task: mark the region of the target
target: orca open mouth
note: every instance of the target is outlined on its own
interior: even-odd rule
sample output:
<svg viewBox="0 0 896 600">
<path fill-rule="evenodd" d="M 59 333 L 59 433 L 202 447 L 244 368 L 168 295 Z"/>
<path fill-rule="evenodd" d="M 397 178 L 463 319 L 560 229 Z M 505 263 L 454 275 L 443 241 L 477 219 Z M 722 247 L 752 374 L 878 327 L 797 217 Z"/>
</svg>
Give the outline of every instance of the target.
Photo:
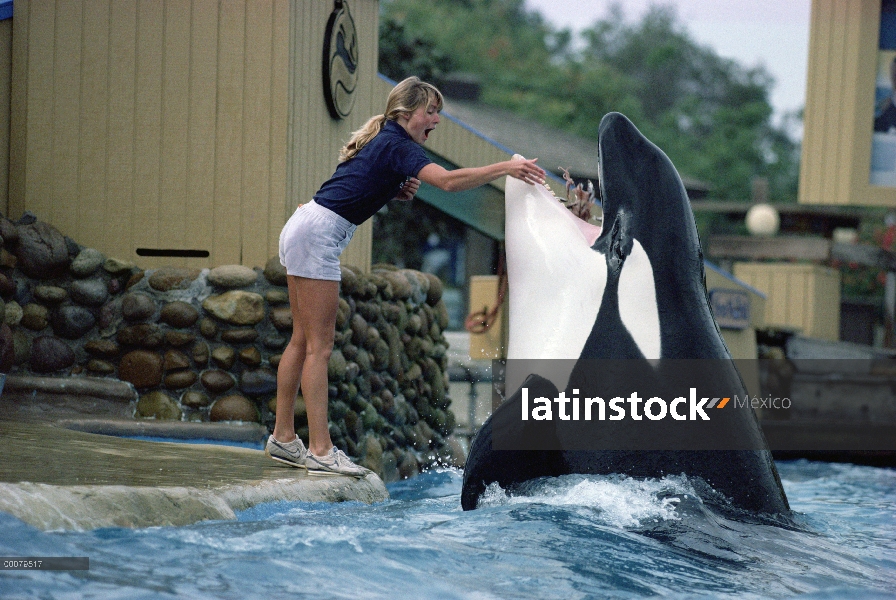
<svg viewBox="0 0 896 600">
<path fill-rule="evenodd" d="M 575 217 L 546 187 L 508 178 L 505 190 L 505 237 L 509 291 L 509 341 L 507 357 L 513 359 L 647 358 L 651 360 L 665 357 L 698 358 L 708 353 L 692 344 L 671 345 L 660 327 L 660 313 L 672 306 L 679 313 L 698 313 L 697 319 L 703 318 L 702 256 L 690 206 L 682 182 L 670 160 L 623 115 L 611 112 L 602 119 L 599 136 L 599 193 L 604 214 L 601 227 Z M 670 284 L 657 284 L 660 271 Z M 711 354 L 719 355 L 717 344 L 710 342 Z M 559 380 L 554 383 L 562 390 L 566 382 Z M 677 298 L 685 288 L 689 296 Z"/>
<path fill-rule="evenodd" d="M 705 421 L 633 417 L 629 420 L 563 416 L 564 402 L 581 397 L 595 401 L 649 398 L 651 402 L 665 398 L 696 403 L 696 386 L 708 397 L 747 396 L 747 391 L 713 317 L 704 281 L 703 259 L 692 211 L 680 177 L 668 157 L 621 114 L 609 113 L 601 122 L 599 137 L 600 190 L 603 212 L 602 228 L 577 219 L 547 188 L 508 177 L 505 189 L 505 238 L 509 297 L 509 339 L 503 389 L 505 398 L 470 442 L 460 503 L 465 510 L 473 509 L 493 481 L 506 490 L 535 478 L 571 474 L 623 474 L 634 477 L 659 477 L 673 472 L 702 478 L 710 487 L 707 498 L 719 493 L 739 509 L 776 514 L 789 512 L 784 491 L 754 413 L 749 409 L 717 411 Z M 557 403 L 559 418 L 528 416 L 528 398 Z"/>
</svg>

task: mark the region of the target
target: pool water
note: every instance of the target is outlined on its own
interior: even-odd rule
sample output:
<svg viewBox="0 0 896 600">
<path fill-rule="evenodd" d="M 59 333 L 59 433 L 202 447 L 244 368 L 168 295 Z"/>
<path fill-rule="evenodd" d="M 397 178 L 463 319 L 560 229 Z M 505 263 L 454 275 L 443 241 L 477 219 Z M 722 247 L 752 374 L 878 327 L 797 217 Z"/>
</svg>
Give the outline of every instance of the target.
<svg viewBox="0 0 896 600">
<path fill-rule="evenodd" d="M 87 532 L 40 532 L 10 516 L 0 513 L 0 556 L 89 556 L 90 570 L 60 572 L 0 571 L 1 598 L 443 598 L 637 598 L 649 596 L 731 598 L 893 598 L 896 591 L 896 469 L 798 461 L 778 463 L 784 486 L 796 515 L 789 527 L 713 513 L 694 494 L 695 483 L 682 476 L 647 481 L 613 476 L 567 476 L 534 482 L 525 496 L 508 497 L 500 488 L 491 488 L 478 511 L 460 510 L 461 471 L 437 470 L 388 486 L 392 499 L 376 505 L 279 502 L 257 506 L 238 515 L 238 521 L 206 522 L 180 528 L 104 529 Z"/>
</svg>

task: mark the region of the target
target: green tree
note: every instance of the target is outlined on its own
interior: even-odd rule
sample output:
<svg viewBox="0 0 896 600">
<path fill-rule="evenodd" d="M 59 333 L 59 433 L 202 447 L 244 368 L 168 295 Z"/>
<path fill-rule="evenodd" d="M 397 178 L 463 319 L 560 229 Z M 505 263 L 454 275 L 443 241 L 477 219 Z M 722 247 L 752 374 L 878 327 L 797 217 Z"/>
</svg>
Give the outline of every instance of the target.
<svg viewBox="0 0 896 600">
<path fill-rule="evenodd" d="M 667 153 L 682 173 L 710 183 L 715 199 L 747 200 L 753 176 L 766 177 L 769 181 L 772 201 L 795 202 L 798 173 L 798 147 L 782 127 L 774 126 L 768 93 L 774 81 L 763 68 L 746 68 L 693 41 L 671 7 L 654 7 L 637 23 L 626 22 L 620 7 L 583 32 L 581 47 L 576 48 L 570 31 L 551 28 L 538 13 L 526 11 L 523 0 L 383 0 L 381 4 L 381 70 L 396 79 L 415 71 L 433 79 L 452 69 L 478 74 L 483 80 L 483 101 L 582 136 L 595 138 L 602 115 L 612 111 L 622 112 Z"/>
</svg>

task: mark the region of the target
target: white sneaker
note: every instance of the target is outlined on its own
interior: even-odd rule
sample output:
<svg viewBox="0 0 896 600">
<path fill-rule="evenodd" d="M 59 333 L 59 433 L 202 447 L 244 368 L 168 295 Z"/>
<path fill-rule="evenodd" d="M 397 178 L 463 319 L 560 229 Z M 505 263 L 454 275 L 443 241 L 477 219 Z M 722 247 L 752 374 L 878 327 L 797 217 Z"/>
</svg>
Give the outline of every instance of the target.
<svg viewBox="0 0 896 600">
<path fill-rule="evenodd" d="M 333 447 L 326 456 L 320 457 L 308 452 L 305 462 L 309 475 L 325 475 L 329 476 L 342 475 L 357 477 L 364 477 L 371 472 L 370 470 L 355 464 L 340 450 Z"/>
<path fill-rule="evenodd" d="M 307 469 L 306 464 L 306 458 L 309 454 L 302 441 L 298 436 L 293 441 L 286 443 L 279 442 L 271 434 L 266 442 L 265 455 L 274 460 L 288 465 L 293 467 Z"/>
</svg>

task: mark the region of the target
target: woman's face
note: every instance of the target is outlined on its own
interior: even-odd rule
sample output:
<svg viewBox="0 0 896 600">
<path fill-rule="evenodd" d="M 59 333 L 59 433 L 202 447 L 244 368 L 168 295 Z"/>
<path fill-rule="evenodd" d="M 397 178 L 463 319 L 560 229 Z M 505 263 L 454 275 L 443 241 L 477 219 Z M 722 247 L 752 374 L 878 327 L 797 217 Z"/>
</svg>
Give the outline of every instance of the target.
<svg viewBox="0 0 896 600">
<path fill-rule="evenodd" d="M 426 104 L 422 105 L 409 114 L 404 114 L 399 116 L 398 122 L 408 133 L 415 142 L 422 144 L 427 140 L 429 135 L 440 121 L 439 110 L 436 102 L 431 100 Z"/>
</svg>

